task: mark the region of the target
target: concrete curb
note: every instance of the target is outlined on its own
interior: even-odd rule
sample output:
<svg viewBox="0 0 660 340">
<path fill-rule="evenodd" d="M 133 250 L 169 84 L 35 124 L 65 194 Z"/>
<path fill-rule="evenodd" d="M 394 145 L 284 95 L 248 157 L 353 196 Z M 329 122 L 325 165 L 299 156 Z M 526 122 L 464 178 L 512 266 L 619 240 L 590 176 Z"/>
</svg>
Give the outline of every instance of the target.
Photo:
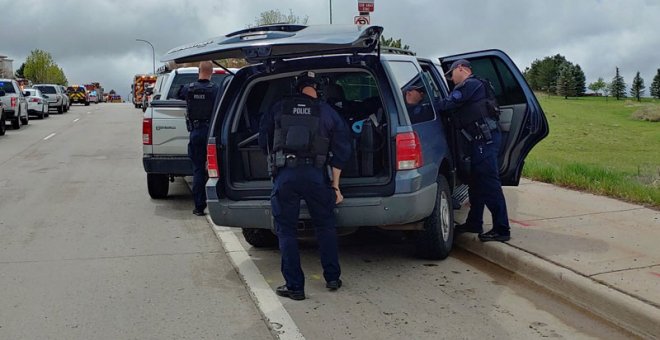
<svg viewBox="0 0 660 340">
<path fill-rule="evenodd" d="M 660 309 L 605 285 L 597 281 L 555 264 L 505 243 L 495 242 L 484 243 L 479 241 L 476 235 L 459 235 L 455 241 L 456 245 L 474 254 L 503 267 L 527 279 L 548 289 L 554 293 L 567 299 L 578 306 L 595 314 L 635 334 L 645 338 L 657 339 L 660 334 Z"/>
</svg>

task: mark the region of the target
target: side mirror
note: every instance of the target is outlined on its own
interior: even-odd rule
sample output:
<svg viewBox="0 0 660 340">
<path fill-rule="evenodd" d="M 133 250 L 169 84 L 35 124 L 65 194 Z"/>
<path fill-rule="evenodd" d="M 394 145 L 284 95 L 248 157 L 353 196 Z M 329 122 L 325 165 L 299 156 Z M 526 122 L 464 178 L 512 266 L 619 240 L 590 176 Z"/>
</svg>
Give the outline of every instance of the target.
<svg viewBox="0 0 660 340">
<path fill-rule="evenodd" d="M 4 90 L 0 90 L 0 97 L 7 95 L 6 94 Z"/>
</svg>

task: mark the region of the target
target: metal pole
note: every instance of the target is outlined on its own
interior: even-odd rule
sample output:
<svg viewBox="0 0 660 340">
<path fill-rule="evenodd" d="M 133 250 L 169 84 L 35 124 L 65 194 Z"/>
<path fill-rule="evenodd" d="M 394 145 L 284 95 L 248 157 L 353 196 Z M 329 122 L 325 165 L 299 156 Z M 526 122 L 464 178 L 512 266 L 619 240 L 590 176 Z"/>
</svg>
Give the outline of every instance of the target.
<svg viewBox="0 0 660 340">
<path fill-rule="evenodd" d="M 139 41 L 144 42 L 150 45 L 152 49 L 152 60 L 153 74 L 155 74 L 155 51 L 154 47 L 149 41 L 142 39 L 136 39 L 136 41 Z"/>
<path fill-rule="evenodd" d="M 333 24 L 332 9 L 332 0 L 329 0 L 330 16 L 330 24 Z"/>
</svg>

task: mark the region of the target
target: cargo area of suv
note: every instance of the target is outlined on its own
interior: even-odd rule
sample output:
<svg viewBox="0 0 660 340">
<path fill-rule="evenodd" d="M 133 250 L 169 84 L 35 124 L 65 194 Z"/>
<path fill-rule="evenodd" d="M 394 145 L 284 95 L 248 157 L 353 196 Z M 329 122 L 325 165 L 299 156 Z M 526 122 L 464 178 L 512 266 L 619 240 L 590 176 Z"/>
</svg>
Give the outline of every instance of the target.
<svg viewBox="0 0 660 340">
<path fill-rule="evenodd" d="M 342 186 L 347 188 L 364 186 L 373 187 L 386 185 L 391 181 L 392 165 L 389 146 L 388 117 L 384 111 L 378 87 L 374 78 L 368 71 L 357 69 L 336 69 L 315 73 L 321 83 L 319 91 L 323 99 L 335 109 L 345 121 L 352 137 L 353 153 L 342 174 Z M 293 95 L 293 84 L 295 75 L 284 75 L 265 77 L 251 82 L 240 101 L 237 113 L 231 120 L 232 129 L 229 140 L 229 184 L 235 195 L 241 197 L 240 191 L 249 191 L 249 196 L 257 195 L 268 197 L 271 186 L 266 156 L 258 145 L 259 122 L 263 114 L 269 111 L 272 105 L 283 98 Z"/>
</svg>

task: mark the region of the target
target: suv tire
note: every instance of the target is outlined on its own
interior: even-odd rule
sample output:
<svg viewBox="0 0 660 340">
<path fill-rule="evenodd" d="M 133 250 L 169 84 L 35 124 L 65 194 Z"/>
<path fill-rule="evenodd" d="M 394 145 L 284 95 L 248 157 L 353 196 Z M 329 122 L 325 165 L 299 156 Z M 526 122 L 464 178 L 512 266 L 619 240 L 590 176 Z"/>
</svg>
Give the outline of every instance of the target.
<svg viewBox="0 0 660 340">
<path fill-rule="evenodd" d="M 0 112 L 0 136 L 1 136 L 5 135 L 6 129 L 6 123 L 5 119 L 4 114 Z"/>
<path fill-rule="evenodd" d="M 26 115 L 26 117 L 21 117 L 20 119 L 22 124 L 24 125 L 28 125 L 29 121 L 29 119 Z"/>
<path fill-rule="evenodd" d="M 278 239 L 276 235 L 269 229 L 262 229 L 242 228 L 242 232 L 245 239 L 249 244 L 256 248 L 260 248 L 275 247 L 278 243 Z"/>
<path fill-rule="evenodd" d="M 167 197 L 169 189 L 169 179 L 168 175 L 164 174 L 151 174 L 147 173 L 147 182 L 149 195 L 154 199 L 163 199 Z"/>
<path fill-rule="evenodd" d="M 435 206 L 430 216 L 425 219 L 424 224 L 424 230 L 418 232 L 416 243 L 417 255 L 422 258 L 426 259 L 439 260 L 445 259 L 449 254 L 452 248 L 454 233 L 454 220 L 451 191 L 447 180 L 444 175 L 440 175 L 437 181 L 438 187 Z"/>
<path fill-rule="evenodd" d="M 16 130 L 20 129 L 21 125 L 21 122 L 19 118 L 18 117 L 14 119 L 13 118 L 11 122 L 12 128 L 12 129 Z"/>
<path fill-rule="evenodd" d="M 57 108 L 57 112 L 60 114 L 64 113 L 63 112 L 63 106 L 58 106 Z"/>
</svg>

